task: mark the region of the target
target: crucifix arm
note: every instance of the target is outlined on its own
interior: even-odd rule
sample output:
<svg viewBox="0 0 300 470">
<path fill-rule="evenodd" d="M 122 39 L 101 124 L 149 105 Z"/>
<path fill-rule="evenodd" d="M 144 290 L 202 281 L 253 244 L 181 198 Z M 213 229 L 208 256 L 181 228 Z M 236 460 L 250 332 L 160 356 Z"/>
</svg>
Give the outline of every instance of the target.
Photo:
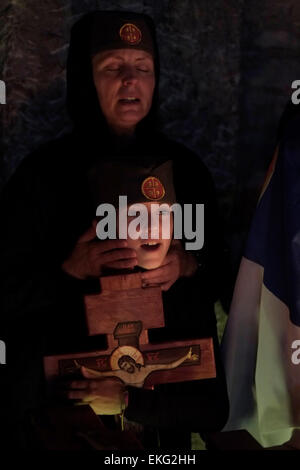
<svg viewBox="0 0 300 470">
<path fill-rule="evenodd" d="M 147 366 L 147 370 L 149 371 L 151 370 L 152 371 L 162 369 L 166 370 L 167 369 L 172 369 L 177 367 L 182 364 L 185 360 L 191 358 L 192 356 L 192 349 L 190 346 L 188 353 L 187 353 L 182 357 L 168 364 L 164 364 L 158 365 L 156 364 L 151 366 Z"/>
<path fill-rule="evenodd" d="M 88 368 L 84 366 L 81 366 L 81 371 L 85 378 L 91 378 L 89 379 L 95 378 L 100 379 L 98 378 L 111 377 L 116 377 L 121 379 L 122 372 L 121 370 L 101 371 L 96 370 Z"/>
</svg>

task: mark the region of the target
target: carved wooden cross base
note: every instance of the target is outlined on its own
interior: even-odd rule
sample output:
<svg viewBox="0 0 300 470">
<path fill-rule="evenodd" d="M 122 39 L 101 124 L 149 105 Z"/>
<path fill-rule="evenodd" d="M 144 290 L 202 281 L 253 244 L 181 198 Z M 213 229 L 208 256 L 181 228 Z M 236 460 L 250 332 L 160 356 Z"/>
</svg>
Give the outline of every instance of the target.
<svg viewBox="0 0 300 470">
<path fill-rule="evenodd" d="M 45 372 L 47 380 L 51 381 L 59 376 L 68 376 L 79 373 L 82 367 L 86 367 L 95 377 L 117 376 L 126 384 L 138 387 L 152 388 L 156 384 L 188 381 L 215 377 L 216 375 L 212 338 L 187 340 L 154 344 L 149 344 L 147 329 L 164 327 L 164 318 L 162 296 L 160 287 L 152 287 L 142 288 L 141 273 L 134 273 L 100 278 L 101 294 L 89 295 L 85 296 L 85 308 L 89 335 L 106 334 L 108 346 L 107 350 L 101 350 L 85 353 L 68 354 L 44 357 Z"/>
</svg>

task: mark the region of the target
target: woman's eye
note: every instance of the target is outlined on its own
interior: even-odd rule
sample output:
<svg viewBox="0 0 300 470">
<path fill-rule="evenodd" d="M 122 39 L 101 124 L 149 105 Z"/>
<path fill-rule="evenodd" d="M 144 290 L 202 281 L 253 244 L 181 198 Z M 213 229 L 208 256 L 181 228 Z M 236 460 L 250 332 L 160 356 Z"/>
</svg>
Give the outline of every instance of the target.
<svg viewBox="0 0 300 470">
<path fill-rule="evenodd" d="M 110 65 L 106 65 L 104 68 L 105 72 L 106 71 L 112 72 L 119 71 L 120 67 L 118 64 L 112 64 Z"/>
<path fill-rule="evenodd" d="M 149 69 L 147 68 L 142 67 L 138 67 L 137 70 L 143 72 L 147 73 L 148 71 L 149 73 Z"/>
</svg>

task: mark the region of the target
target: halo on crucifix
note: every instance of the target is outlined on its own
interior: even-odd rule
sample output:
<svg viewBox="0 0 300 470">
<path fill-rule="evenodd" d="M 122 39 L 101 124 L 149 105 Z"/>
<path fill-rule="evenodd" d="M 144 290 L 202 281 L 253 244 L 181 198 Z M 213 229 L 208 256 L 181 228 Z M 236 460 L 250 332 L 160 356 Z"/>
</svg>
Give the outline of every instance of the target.
<svg viewBox="0 0 300 470">
<path fill-rule="evenodd" d="M 139 350 L 132 346 L 121 346 L 112 352 L 110 359 L 111 370 L 121 369 L 125 369 L 124 368 L 123 364 L 127 362 L 132 362 L 128 359 L 131 359 L 135 364 L 140 366 L 144 365 L 144 360 L 143 356 Z"/>
</svg>

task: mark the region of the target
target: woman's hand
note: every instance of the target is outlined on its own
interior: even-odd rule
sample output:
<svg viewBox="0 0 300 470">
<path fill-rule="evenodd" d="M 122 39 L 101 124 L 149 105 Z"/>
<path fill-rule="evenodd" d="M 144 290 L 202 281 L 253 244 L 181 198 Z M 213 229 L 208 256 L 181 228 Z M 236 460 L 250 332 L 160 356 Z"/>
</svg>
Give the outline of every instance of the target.
<svg viewBox="0 0 300 470">
<path fill-rule="evenodd" d="M 123 382 L 116 377 L 112 377 L 101 379 L 90 378 L 90 373 L 83 367 L 80 368 L 84 379 L 73 380 L 64 384 L 65 391 L 61 394 L 66 398 L 72 400 L 78 400 L 85 404 L 89 404 L 95 413 L 101 415 L 113 415 L 121 413 L 125 406 L 124 395 L 125 397 L 125 386 Z"/>
<path fill-rule="evenodd" d="M 108 268 L 121 269 L 132 268 L 137 265 L 137 258 L 135 250 L 127 248 L 127 240 L 104 240 L 106 241 L 95 240 L 96 236 L 96 227 L 97 221 L 94 221 L 92 226 L 79 238 L 71 254 L 68 259 L 63 262 L 62 269 L 68 274 L 79 279 L 97 278 L 102 274 L 103 268 L 108 267 Z"/>
<path fill-rule="evenodd" d="M 195 257 L 191 254 L 186 252 L 182 246 L 181 242 L 178 240 L 173 240 L 169 250 L 161 266 L 143 273 L 142 274 L 143 287 L 147 287 L 160 286 L 163 291 L 167 291 L 180 277 L 191 277 L 197 271 L 197 262 Z"/>
</svg>

